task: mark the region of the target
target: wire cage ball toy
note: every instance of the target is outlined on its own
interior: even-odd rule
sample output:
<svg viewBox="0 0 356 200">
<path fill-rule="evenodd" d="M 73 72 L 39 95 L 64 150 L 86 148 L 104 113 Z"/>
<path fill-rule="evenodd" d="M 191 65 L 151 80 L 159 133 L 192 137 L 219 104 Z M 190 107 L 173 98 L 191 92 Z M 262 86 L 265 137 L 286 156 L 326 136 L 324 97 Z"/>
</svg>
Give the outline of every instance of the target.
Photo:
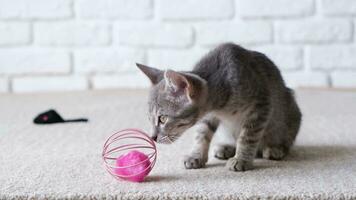
<svg viewBox="0 0 356 200">
<path fill-rule="evenodd" d="M 136 129 L 125 129 L 115 133 L 107 139 L 104 145 L 102 155 L 103 162 L 106 169 L 111 175 L 117 179 L 121 179 L 134 182 L 140 182 L 144 181 L 144 179 L 150 172 L 153 168 L 155 164 L 157 156 L 157 151 L 156 146 L 153 140 L 144 132 L 140 130 Z"/>
</svg>

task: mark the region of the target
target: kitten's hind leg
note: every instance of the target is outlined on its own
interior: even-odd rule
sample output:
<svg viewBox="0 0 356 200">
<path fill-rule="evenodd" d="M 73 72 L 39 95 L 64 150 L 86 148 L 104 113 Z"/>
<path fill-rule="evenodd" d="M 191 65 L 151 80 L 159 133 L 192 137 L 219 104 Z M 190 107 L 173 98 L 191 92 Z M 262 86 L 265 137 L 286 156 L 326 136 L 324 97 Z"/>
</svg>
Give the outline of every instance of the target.
<svg viewBox="0 0 356 200">
<path fill-rule="evenodd" d="M 210 143 L 213 136 L 218 126 L 219 122 L 215 117 L 207 116 L 202 119 L 202 120 L 198 122 L 197 127 L 197 134 L 195 138 L 195 142 L 193 146 L 193 148 L 190 154 L 184 157 L 184 164 L 186 169 L 195 169 L 204 167 L 208 159 L 208 155 Z"/>
<path fill-rule="evenodd" d="M 236 149 L 234 145 L 221 144 L 214 146 L 214 156 L 219 159 L 224 160 L 225 160 L 234 156 L 235 154 Z"/>
<path fill-rule="evenodd" d="M 287 155 L 288 151 L 286 148 L 277 146 L 275 147 L 265 147 L 263 150 L 262 154 L 263 158 L 271 160 L 280 160 L 284 158 Z"/>
<path fill-rule="evenodd" d="M 263 158 L 263 152 L 261 147 L 258 147 L 256 155 L 256 158 Z"/>
</svg>

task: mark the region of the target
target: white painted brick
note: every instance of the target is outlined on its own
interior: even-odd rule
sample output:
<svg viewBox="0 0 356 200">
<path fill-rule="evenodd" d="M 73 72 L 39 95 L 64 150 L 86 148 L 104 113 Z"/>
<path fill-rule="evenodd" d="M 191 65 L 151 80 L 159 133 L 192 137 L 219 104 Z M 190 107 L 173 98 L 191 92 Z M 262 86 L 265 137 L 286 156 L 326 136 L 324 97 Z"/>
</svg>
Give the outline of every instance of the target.
<svg viewBox="0 0 356 200">
<path fill-rule="evenodd" d="M 122 49 L 103 48 L 101 49 L 91 49 L 79 50 L 75 52 L 75 72 L 83 73 L 110 72 L 121 72 L 136 71 L 137 69 L 135 63 L 143 63 L 145 56 L 144 51 L 135 49 Z"/>
<path fill-rule="evenodd" d="M 355 15 L 356 13 L 356 1 L 354 0 L 322 0 L 322 12 L 328 15 Z"/>
<path fill-rule="evenodd" d="M 13 92 L 17 93 L 38 92 L 61 91 L 71 91 L 84 90 L 88 89 L 88 82 L 86 78 L 85 77 L 69 76 L 49 76 L 45 77 L 24 77 L 14 78 L 12 84 L 12 86 Z"/>
<path fill-rule="evenodd" d="M 266 54 L 281 70 L 288 84 L 292 86 L 315 87 L 355 87 L 356 61 L 356 20 L 356 0 L 183 0 L 62 0 L 0 0 L 0 92 L 11 92 L 12 79 L 23 88 L 16 91 L 36 91 L 65 90 L 72 81 L 82 80 L 77 88 L 88 89 L 89 78 L 95 88 L 138 88 L 150 86 L 149 81 L 134 65 L 138 62 L 162 69 L 191 70 L 197 61 L 213 47 L 223 42 L 235 42 L 247 48 L 256 50 Z M 40 86 L 39 82 L 54 79 L 48 86 Z M 71 81 L 64 81 L 68 77 Z"/>
<path fill-rule="evenodd" d="M 0 76 L 0 93 L 4 93 L 8 92 L 9 85 L 8 84 L 8 80 L 5 78 L 1 78 Z"/>
<path fill-rule="evenodd" d="M 69 73 L 71 66 L 70 57 L 67 52 L 48 49 L 0 49 L 0 74 L 8 74 L 12 75 L 13 74 L 17 75 L 22 74 L 59 74 Z"/>
<path fill-rule="evenodd" d="M 109 19 L 143 19 L 151 16 L 153 11 L 152 0 L 99 0 L 101 1 L 95 0 L 78 0 L 78 8 L 79 16 L 83 18 L 92 18 L 96 19 L 98 18 Z"/>
<path fill-rule="evenodd" d="M 0 18 L 7 19 L 48 19 L 67 18 L 72 16 L 72 12 L 71 8 L 72 0 L 0 0 Z"/>
<path fill-rule="evenodd" d="M 97 75 L 92 78 L 92 84 L 94 89 L 102 89 L 123 88 L 146 88 L 150 86 L 150 83 L 148 79 L 143 73 L 138 72 L 136 73 L 123 73 L 116 75 Z"/>
<path fill-rule="evenodd" d="M 342 20 L 327 19 L 323 20 L 308 20 L 296 21 L 298 20 L 290 21 L 285 21 L 277 23 L 276 28 L 276 32 L 278 40 L 285 43 L 312 42 L 341 42 L 350 41 L 352 38 L 352 23 L 347 20 Z"/>
<path fill-rule="evenodd" d="M 331 74 L 332 84 L 333 87 L 348 88 L 356 88 L 356 71 L 343 72 L 339 71 L 336 71 Z"/>
<path fill-rule="evenodd" d="M 189 20 L 196 19 L 224 19 L 232 17 L 234 13 L 234 2 L 231 0 L 218 0 L 220 1 L 212 0 L 185 0 L 173 1 L 161 0 L 157 3 L 159 4 L 158 8 L 158 12 L 161 18 L 165 19 L 184 20 L 191 19 Z"/>
<path fill-rule="evenodd" d="M 208 52 L 207 50 L 170 50 L 166 49 L 168 50 L 152 50 L 148 51 L 148 65 L 154 67 L 162 69 L 170 69 L 186 71 L 192 70 L 194 66 L 202 57 L 202 56 Z"/>
<path fill-rule="evenodd" d="M 110 40 L 109 35 L 109 27 L 107 23 L 83 22 L 58 22 L 54 23 L 50 22 L 40 22 L 36 24 L 34 28 L 35 36 L 35 43 L 42 45 L 65 46 L 88 46 L 103 45 L 108 44 Z"/>
<path fill-rule="evenodd" d="M 303 66 L 303 52 L 301 48 L 293 46 L 277 46 L 273 45 L 275 46 L 265 46 L 253 48 L 254 49 L 265 54 L 267 56 L 282 70 L 294 70 L 301 69 Z"/>
<path fill-rule="evenodd" d="M 9 22 L 3 23 L 5 22 L 0 22 L 0 45 L 21 45 L 28 44 L 30 41 L 30 26 L 28 23 L 18 22 Z"/>
<path fill-rule="evenodd" d="M 333 69 L 337 68 L 344 69 L 356 69 L 356 46 L 346 45 L 324 45 L 326 46 L 311 47 L 309 50 L 309 61 L 311 68 L 318 69 Z"/>
<path fill-rule="evenodd" d="M 216 45 L 223 42 L 233 42 L 245 44 L 268 43 L 272 41 L 272 25 L 268 22 L 256 21 L 252 22 L 253 21 L 249 22 L 225 23 L 224 22 L 216 23 L 201 24 L 197 26 L 197 33 L 196 35 L 198 44 L 205 45 Z"/>
<path fill-rule="evenodd" d="M 328 87 L 328 78 L 326 74 L 319 72 L 286 72 L 282 73 L 284 79 L 288 87 L 296 88 L 297 87 Z"/>
<path fill-rule="evenodd" d="M 299 17 L 311 15 L 314 11 L 314 0 L 237 0 L 236 4 L 237 10 L 237 14 L 244 17 Z"/>
<path fill-rule="evenodd" d="M 124 45 L 142 46 L 157 47 L 186 47 L 192 44 L 193 40 L 193 33 L 191 27 L 187 26 L 183 26 L 175 24 L 165 24 L 139 23 L 116 23 L 114 27 L 114 42 Z"/>
</svg>

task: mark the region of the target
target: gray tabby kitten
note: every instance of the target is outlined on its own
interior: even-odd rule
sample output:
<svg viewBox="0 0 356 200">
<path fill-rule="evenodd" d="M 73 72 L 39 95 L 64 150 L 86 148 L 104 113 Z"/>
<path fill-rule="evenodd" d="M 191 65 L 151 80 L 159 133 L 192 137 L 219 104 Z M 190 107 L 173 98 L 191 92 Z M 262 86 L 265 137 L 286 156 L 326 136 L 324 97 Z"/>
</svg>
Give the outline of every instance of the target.
<svg viewBox="0 0 356 200">
<path fill-rule="evenodd" d="M 198 127 L 192 152 L 184 160 L 184 164 L 187 169 L 194 169 L 203 167 L 207 161 L 210 142 L 215 132 L 225 135 L 226 140 L 215 148 L 214 155 L 220 159 L 228 159 L 226 166 L 231 171 L 245 171 L 253 168 L 253 161 L 256 155 L 267 159 L 279 160 L 286 156 L 296 137 L 301 123 L 301 113 L 295 100 L 292 90 L 286 87 L 279 70 L 271 60 L 261 53 L 245 49 L 240 46 L 231 43 L 227 43 L 219 46 L 202 58 L 190 72 L 178 72 L 171 70 L 164 71 L 139 64 L 136 65 L 146 74 L 153 84 L 150 92 L 149 103 L 149 116 L 153 129 L 152 138 L 161 143 L 172 143 L 186 130 L 194 125 Z"/>
</svg>

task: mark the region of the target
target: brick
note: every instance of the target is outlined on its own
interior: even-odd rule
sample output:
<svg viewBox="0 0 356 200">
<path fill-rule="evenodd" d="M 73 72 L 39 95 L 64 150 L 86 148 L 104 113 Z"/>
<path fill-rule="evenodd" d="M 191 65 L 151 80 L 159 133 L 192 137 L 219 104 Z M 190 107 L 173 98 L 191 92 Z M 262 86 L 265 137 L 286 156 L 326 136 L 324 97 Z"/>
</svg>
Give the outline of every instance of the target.
<svg viewBox="0 0 356 200">
<path fill-rule="evenodd" d="M 93 49 L 79 50 L 75 52 L 75 72 L 84 73 L 95 73 L 106 72 L 104 73 L 113 72 L 123 72 L 136 71 L 137 69 L 135 64 L 136 62 L 140 63 L 144 63 L 145 56 L 144 51 L 135 49 L 115 49 L 103 48 L 101 49 Z"/>
<path fill-rule="evenodd" d="M 12 86 L 13 92 L 17 93 L 38 92 L 61 91 L 71 91 L 84 90 L 88 89 L 88 82 L 86 78 L 85 77 L 69 76 L 48 76 L 44 77 L 22 77 L 14 78 L 12 84 Z"/>
<path fill-rule="evenodd" d="M 108 44 L 110 40 L 109 33 L 109 28 L 108 24 L 104 23 L 84 22 L 58 22 L 54 23 L 48 22 L 40 22 L 35 25 L 34 29 L 35 37 L 35 43 L 42 45 L 55 46 L 92 46 L 103 45 Z"/>
<path fill-rule="evenodd" d="M 9 22 L 3 23 L 5 22 L 0 22 L 0 45 L 22 45 L 30 43 L 31 38 L 30 37 L 31 33 L 30 32 L 30 26 L 28 23 L 18 22 Z"/>
<path fill-rule="evenodd" d="M 0 93 L 4 93 L 8 92 L 9 87 L 8 82 L 9 81 L 5 78 L 1 78 L 0 76 Z"/>
<path fill-rule="evenodd" d="M 195 64 L 196 63 L 200 60 L 202 56 L 208 52 L 207 50 L 170 50 L 166 49 L 168 50 L 149 50 L 148 53 L 148 65 L 154 67 L 162 69 L 168 69 L 166 68 L 182 71 L 187 71 L 192 70 Z"/>
<path fill-rule="evenodd" d="M 328 87 L 328 78 L 326 74 L 325 73 L 317 72 L 285 72 L 283 73 L 282 74 L 284 79 L 288 87 L 296 88 L 299 87 Z"/>
<path fill-rule="evenodd" d="M 341 15 L 345 16 L 350 15 L 355 15 L 356 13 L 356 1 L 352 0 L 322 0 L 321 3 L 322 12 L 326 14 L 327 15 Z"/>
<path fill-rule="evenodd" d="M 314 13 L 314 0 L 297 0 L 299 1 L 291 0 L 237 0 L 236 4 L 237 10 L 238 15 L 244 17 L 258 17 L 262 18 L 267 17 L 299 17 L 308 16 Z"/>
<path fill-rule="evenodd" d="M 0 74 L 11 75 L 29 74 L 33 75 L 38 74 L 64 74 L 70 72 L 71 64 L 70 57 L 68 53 L 63 51 L 59 51 L 47 49 L 0 49 L 0 65 L 1 67 Z"/>
<path fill-rule="evenodd" d="M 354 71 L 347 71 L 349 72 L 341 71 L 334 71 L 336 72 L 332 72 L 331 77 L 332 81 L 332 85 L 333 87 L 348 88 L 356 88 L 356 72 Z"/>
<path fill-rule="evenodd" d="M 277 23 L 276 27 L 276 31 L 277 37 L 280 42 L 287 43 L 300 43 L 311 42 L 315 43 L 322 42 L 327 43 L 334 42 L 341 42 L 350 41 L 352 38 L 352 23 L 347 20 L 337 20 L 329 19 L 327 20 L 318 20 L 286 21 Z"/>
<path fill-rule="evenodd" d="M 272 40 L 272 25 L 268 22 L 257 21 L 253 22 L 248 22 L 226 23 L 221 22 L 217 23 L 200 24 L 197 28 L 197 43 L 201 45 L 208 45 L 206 46 L 216 45 L 220 43 L 230 41 L 228 42 L 233 42 L 245 44 L 253 44 L 270 43 Z"/>
<path fill-rule="evenodd" d="M 277 46 L 273 45 L 275 46 L 265 46 L 253 48 L 256 50 L 263 53 L 267 56 L 282 70 L 294 70 L 301 69 L 303 66 L 303 52 L 301 48 L 292 46 Z"/>
<path fill-rule="evenodd" d="M 143 73 L 138 72 L 136 73 L 123 73 L 115 75 L 97 75 L 92 78 L 92 85 L 94 89 L 102 89 L 123 88 L 146 88 L 150 86 L 150 83 L 148 79 Z"/>
<path fill-rule="evenodd" d="M 311 68 L 318 69 L 356 69 L 356 48 L 355 46 L 347 45 L 327 45 L 329 46 L 325 46 L 311 47 L 309 50 L 309 63 L 311 67 Z"/>
<path fill-rule="evenodd" d="M 98 19 L 96 18 L 109 19 L 143 19 L 152 16 L 153 8 L 152 4 L 152 0 L 99 0 L 101 1 L 93 0 L 78 0 L 78 12 L 80 17 L 85 18 L 91 18 Z"/>
<path fill-rule="evenodd" d="M 179 25 L 168 24 L 164 25 L 144 23 L 116 23 L 114 27 L 114 41 L 119 44 L 133 46 L 156 47 L 186 47 L 192 44 L 193 40 L 193 33 L 191 27 Z"/>
<path fill-rule="evenodd" d="M 157 3 L 159 4 L 158 11 L 160 17 L 164 19 L 177 20 L 188 20 L 211 19 L 222 19 L 231 18 L 234 13 L 234 2 L 231 0 L 218 0 L 220 1 L 212 0 L 187 0 L 171 1 L 161 0 Z"/>
<path fill-rule="evenodd" d="M 0 19 L 51 19 L 68 18 L 72 16 L 72 12 L 71 8 L 72 2 L 71 0 L 49 0 L 51 1 L 45 0 L 0 0 Z"/>
</svg>

